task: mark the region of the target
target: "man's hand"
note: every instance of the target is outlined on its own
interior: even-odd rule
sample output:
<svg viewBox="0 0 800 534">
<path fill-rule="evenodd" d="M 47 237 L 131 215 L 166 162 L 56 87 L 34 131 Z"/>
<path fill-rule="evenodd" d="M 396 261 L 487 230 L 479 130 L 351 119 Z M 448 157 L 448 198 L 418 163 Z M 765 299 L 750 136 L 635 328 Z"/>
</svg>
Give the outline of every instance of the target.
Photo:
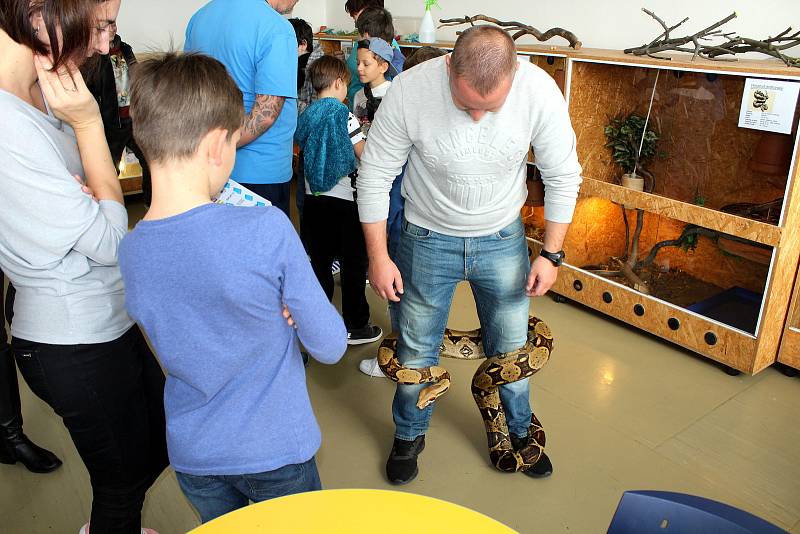
<svg viewBox="0 0 800 534">
<path fill-rule="evenodd" d="M 400 297 L 403 293 L 403 284 L 401 275 L 397 267 L 388 256 L 384 256 L 377 259 L 370 258 L 368 275 L 371 287 L 379 297 L 396 302 L 400 302 Z"/>
<path fill-rule="evenodd" d="M 529 296 L 543 296 L 552 286 L 556 280 L 558 272 L 558 268 L 554 266 L 550 260 L 540 256 L 535 259 L 531 267 L 526 286 L 526 294 Z"/>
</svg>

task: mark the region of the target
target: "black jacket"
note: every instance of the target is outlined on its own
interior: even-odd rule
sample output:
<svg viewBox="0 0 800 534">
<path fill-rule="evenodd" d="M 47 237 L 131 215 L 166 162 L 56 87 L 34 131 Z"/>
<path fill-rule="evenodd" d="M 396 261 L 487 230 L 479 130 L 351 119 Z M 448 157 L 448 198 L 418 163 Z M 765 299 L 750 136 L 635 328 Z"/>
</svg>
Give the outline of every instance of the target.
<svg viewBox="0 0 800 534">
<path fill-rule="evenodd" d="M 133 137 L 130 119 L 126 112 L 121 113 L 118 103 L 118 93 L 115 76 L 114 62 L 119 62 L 119 55 L 127 65 L 125 69 L 130 73 L 130 67 L 136 63 L 136 59 L 130 46 L 122 41 L 119 35 L 116 35 L 111 46 L 112 51 L 120 50 L 113 59 L 111 54 L 100 56 L 98 64 L 87 76 L 87 86 L 97 101 L 99 106 L 107 140 L 115 163 L 119 162 L 124 148 L 133 144 Z"/>
</svg>

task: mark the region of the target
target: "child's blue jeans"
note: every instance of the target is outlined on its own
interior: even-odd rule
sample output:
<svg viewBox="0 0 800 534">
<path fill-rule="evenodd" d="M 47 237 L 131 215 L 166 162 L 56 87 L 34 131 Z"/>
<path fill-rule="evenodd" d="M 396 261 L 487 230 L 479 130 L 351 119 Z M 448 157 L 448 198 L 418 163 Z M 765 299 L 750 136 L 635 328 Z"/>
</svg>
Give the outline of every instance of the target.
<svg viewBox="0 0 800 534">
<path fill-rule="evenodd" d="M 183 492 L 201 516 L 201 521 L 205 523 L 225 514 L 248 505 L 250 501 L 259 502 L 278 497 L 310 491 L 321 490 L 321 484 L 314 457 L 304 463 L 288 465 L 275 470 L 261 473 L 237 475 L 191 475 L 176 471 L 176 477 Z"/>
</svg>

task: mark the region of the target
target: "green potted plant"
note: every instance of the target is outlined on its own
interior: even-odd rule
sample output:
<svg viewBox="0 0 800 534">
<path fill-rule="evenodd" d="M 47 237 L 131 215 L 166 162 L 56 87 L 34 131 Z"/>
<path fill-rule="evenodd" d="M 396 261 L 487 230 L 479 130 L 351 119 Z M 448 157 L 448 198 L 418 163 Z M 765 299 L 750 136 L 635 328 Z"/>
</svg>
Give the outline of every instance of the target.
<svg viewBox="0 0 800 534">
<path fill-rule="evenodd" d="M 656 154 L 659 135 L 654 131 L 649 129 L 645 131 L 647 122 L 646 118 L 636 114 L 631 114 L 626 117 L 620 116 L 613 118 L 610 123 L 603 129 L 608 141 L 605 146 L 611 148 L 613 161 L 620 165 L 624 173 L 620 181 L 621 185 L 637 191 L 645 190 L 644 177 L 652 178 L 652 174 L 647 170 L 646 166 Z M 652 190 L 652 185 L 647 190 Z"/>
</svg>

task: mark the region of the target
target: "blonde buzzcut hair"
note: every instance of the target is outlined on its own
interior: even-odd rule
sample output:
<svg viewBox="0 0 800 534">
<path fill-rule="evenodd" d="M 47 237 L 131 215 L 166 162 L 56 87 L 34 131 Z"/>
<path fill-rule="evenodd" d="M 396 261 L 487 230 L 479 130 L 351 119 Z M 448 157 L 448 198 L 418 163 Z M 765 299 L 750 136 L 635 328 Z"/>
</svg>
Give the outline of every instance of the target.
<svg viewBox="0 0 800 534">
<path fill-rule="evenodd" d="M 457 38 L 451 57 L 450 64 L 451 73 L 464 80 L 483 97 L 495 90 L 504 81 L 515 72 L 517 65 L 516 48 L 514 42 L 506 31 L 498 27 L 487 25 L 473 26 L 465 31 Z"/>
</svg>

